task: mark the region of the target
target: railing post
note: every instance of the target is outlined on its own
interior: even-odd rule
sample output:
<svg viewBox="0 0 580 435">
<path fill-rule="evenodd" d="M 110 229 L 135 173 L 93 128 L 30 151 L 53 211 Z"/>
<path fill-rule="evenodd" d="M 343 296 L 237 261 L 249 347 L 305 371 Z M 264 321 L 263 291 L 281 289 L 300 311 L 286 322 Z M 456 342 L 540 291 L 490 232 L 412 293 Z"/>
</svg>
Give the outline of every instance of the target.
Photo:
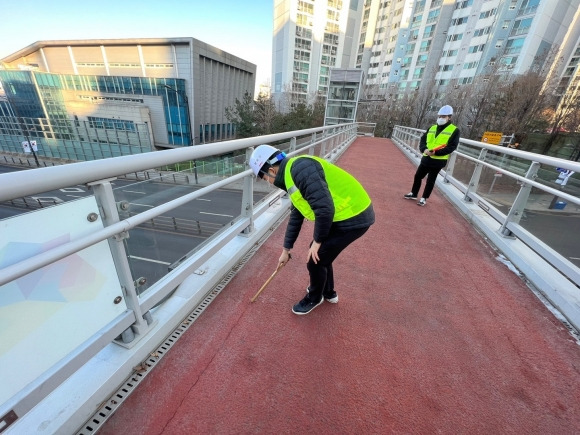
<svg viewBox="0 0 580 435">
<path fill-rule="evenodd" d="M 151 321 L 149 324 L 145 319 L 140 306 L 139 300 L 127 257 L 123 240 L 129 236 L 126 232 L 116 235 L 108 240 L 112 256 L 117 272 L 127 307 L 132 310 L 135 316 L 135 322 L 131 327 L 132 332 L 137 335 L 142 336 L 153 326 Z M 95 198 L 101 212 L 104 226 L 109 226 L 120 221 L 112 187 L 110 181 L 113 179 L 107 179 L 94 182 L 88 183 L 88 187 L 93 190 Z M 125 331 L 123 338 L 132 341 L 134 335 Z"/>
<path fill-rule="evenodd" d="M 445 172 L 445 175 L 443 181 L 445 183 L 449 183 L 448 177 L 453 175 L 453 172 L 457 156 L 456 153 L 452 153 L 449 158 Z"/>
<path fill-rule="evenodd" d="M 253 210 L 253 199 L 254 175 L 252 174 L 244 178 L 244 182 L 242 195 L 241 210 L 241 218 L 250 218 L 250 223 L 242 232 L 242 234 L 249 235 L 254 231 Z M 246 169 L 249 169 L 249 162 L 251 155 L 254 150 L 253 146 L 246 149 L 246 154 L 245 165 Z"/>
<path fill-rule="evenodd" d="M 521 187 L 499 231 L 502 236 L 507 237 L 513 237 L 512 232 L 506 227 L 510 222 L 519 223 L 528 200 L 532 186 L 524 182 Z M 525 178 L 528 179 L 533 180 L 537 177 L 537 173 L 541 165 L 537 162 L 532 162 L 526 174 Z"/>
<path fill-rule="evenodd" d="M 483 166 L 481 163 L 477 163 L 473 173 L 470 181 L 468 185 L 463 199 L 467 202 L 471 202 L 472 200 L 469 194 L 473 191 L 476 191 L 479 185 L 479 182 Z M 481 161 L 485 160 L 485 157 L 487 153 L 487 149 L 482 149 L 479 156 L 478 160 Z"/>
<path fill-rule="evenodd" d="M 290 141 L 290 146 L 289 151 L 290 153 L 295 151 L 296 149 L 296 141 L 297 143 L 296 137 L 292 137 Z"/>
<path fill-rule="evenodd" d="M 326 140 L 322 140 L 321 145 L 321 152 L 320 150 L 319 156 L 325 156 L 326 154 L 327 145 L 327 141 Z M 315 142 L 315 138 L 316 134 L 313 134 L 313 143 Z"/>
<path fill-rule="evenodd" d="M 308 150 L 309 155 L 315 155 L 315 147 L 309 147 Z M 313 143 L 312 141 L 311 144 Z"/>
</svg>

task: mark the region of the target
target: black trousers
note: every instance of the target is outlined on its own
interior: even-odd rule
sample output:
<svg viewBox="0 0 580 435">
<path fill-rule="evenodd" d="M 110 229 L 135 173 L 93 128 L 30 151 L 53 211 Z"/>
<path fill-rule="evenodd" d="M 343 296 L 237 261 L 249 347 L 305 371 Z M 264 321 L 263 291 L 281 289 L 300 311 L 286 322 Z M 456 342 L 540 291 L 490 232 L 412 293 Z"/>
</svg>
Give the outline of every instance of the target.
<svg viewBox="0 0 580 435">
<path fill-rule="evenodd" d="M 430 167 L 420 164 L 417 169 L 416 173 L 415 173 L 413 185 L 411 191 L 414 196 L 418 197 L 419 192 L 421 185 L 422 180 L 427 174 L 427 179 L 422 197 L 428 199 L 435 185 L 436 180 L 438 175 L 442 168 L 436 167 Z"/>
<path fill-rule="evenodd" d="M 368 227 L 349 231 L 340 231 L 331 228 L 329 236 L 322 244 L 318 252 L 319 257 L 319 261 L 315 264 L 312 258 L 308 261 L 307 266 L 310 277 L 310 283 L 309 296 L 312 301 L 319 301 L 325 295 L 330 294 L 334 289 L 333 262 L 346 247 L 359 238 L 368 230 Z"/>
</svg>

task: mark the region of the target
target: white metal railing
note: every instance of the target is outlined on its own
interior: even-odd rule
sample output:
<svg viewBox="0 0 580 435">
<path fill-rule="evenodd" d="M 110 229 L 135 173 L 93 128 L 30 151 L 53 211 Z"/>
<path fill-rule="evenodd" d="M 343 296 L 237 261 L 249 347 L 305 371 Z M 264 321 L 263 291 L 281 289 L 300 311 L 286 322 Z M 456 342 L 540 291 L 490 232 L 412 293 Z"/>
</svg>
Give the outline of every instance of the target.
<svg viewBox="0 0 580 435">
<path fill-rule="evenodd" d="M 0 354 L 0 374 L 2 379 L 14 379 L 0 396 L 0 428 L 4 428 L 21 418 L 79 368 L 112 342 L 129 350 L 149 334 L 167 334 L 167 327 L 157 325 L 164 311 L 154 314 L 153 309 L 171 298 L 176 289 L 198 269 L 227 246 L 237 242 L 239 252 L 230 252 L 221 269 L 214 271 L 211 280 L 187 289 L 186 303 L 181 302 L 168 323 L 178 324 L 184 316 L 183 309 L 193 310 L 226 268 L 234 265 L 272 226 L 272 222 L 264 223 L 266 212 L 272 213 L 267 219 L 280 219 L 288 211 L 289 203 L 280 190 L 271 190 L 261 202 L 256 202 L 253 173 L 249 169 L 172 199 L 163 199 L 160 205 L 149 206 L 142 212 L 122 219 L 127 203 L 116 198 L 112 183 L 117 177 L 242 150 L 247 161 L 253 147 L 265 143 L 273 144 L 291 155 L 307 153 L 334 161 L 357 137 L 359 126 L 355 123 L 336 125 L 191 147 L 0 174 L 0 203 L 53 190 L 71 191 L 80 185 L 89 186 L 93 196 L 2 220 L 3 229 L 0 233 L 0 252 L 7 251 L 19 243 L 26 244 L 38 238 L 42 246 L 35 251 L 24 250 L 10 258 L 0 259 L 0 307 L 9 307 L 29 276 L 41 277 L 46 269 L 59 264 L 73 267 L 66 270 L 74 275 L 75 267 L 88 267 L 81 259 L 100 264 L 101 270 L 91 276 L 97 282 L 99 273 L 109 280 L 91 294 L 90 311 L 64 318 L 65 323 L 49 326 L 59 331 L 57 342 L 67 342 L 72 327 L 86 330 L 80 343 L 72 341 L 59 352 L 50 355 L 45 366 L 37 364 L 27 370 L 34 356 L 16 352 L 14 346 Z M 228 225 L 183 258 L 162 277 L 141 294 L 139 290 L 142 279 L 133 275 L 128 259 L 127 244 L 128 233 L 142 224 L 232 183 L 242 183 L 241 212 Z M 0 335 L 2 339 L 18 335 L 19 321 L 3 321 Z M 86 296 L 88 284 L 80 278 L 79 286 L 68 290 L 74 300 L 78 293 Z M 34 374 L 33 378 L 17 382 L 25 370 Z M 54 340 L 38 331 L 37 341 Z M 375 127 L 366 124 L 361 127 L 367 135 Z M 23 310 L 20 317 L 34 316 L 34 311 Z M 25 346 L 40 346 L 39 342 L 29 341 Z M 109 292 L 99 300 L 98 291 Z M 143 355 L 148 349 L 135 349 Z M 119 385 L 117 379 L 110 384 Z"/>
<path fill-rule="evenodd" d="M 544 295 L 556 306 L 560 308 L 575 327 L 580 326 L 580 312 L 577 308 L 580 300 L 580 276 L 578 244 L 580 237 L 578 232 L 580 219 L 580 180 L 571 176 L 566 177 L 566 171 L 580 174 L 580 163 L 466 139 L 461 139 L 458 148 L 451 156 L 440 181 L 444 185 L 450 185 L 458 189 L 462 203 L 476 205 L 479 214 L 485 213 L 499 224 L 496 233 L 503 238 L 519 240 L 553 268 L 556 273 L 561 274 L 569 281 L 571 290 L 570 303 L 561 302 L 563 290 L 553 283 Z M 420 161 L 419 143 L 424 130 L 400 126 L 395 126 L 391 139 L 416 163 Z M 566 305 L 572 311 L 566 312 Z"/>
</svg>

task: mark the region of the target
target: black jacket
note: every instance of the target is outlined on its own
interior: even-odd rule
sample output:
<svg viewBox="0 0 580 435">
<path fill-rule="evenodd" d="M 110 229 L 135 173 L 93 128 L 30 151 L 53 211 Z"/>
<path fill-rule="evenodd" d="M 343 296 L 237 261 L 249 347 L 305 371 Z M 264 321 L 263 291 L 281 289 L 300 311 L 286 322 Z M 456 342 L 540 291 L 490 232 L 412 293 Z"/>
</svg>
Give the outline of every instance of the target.
<svg viewBox="0 0 580 435">
<path fill-rule="evenodd" d="M 317 242 L 324 242 L 332 229 L 343 232 L 368 227 L 374 223 L 375 217 L 372 204 L 358 215 L 340 222 L 333 222 L 334 212 L 334 204 L 326 182 L 324 171 L 320 163 L 313 159 L 307 158 L 302 158 L 294 161 L 291 170 L 292 177 L 303 198 L 308 202 L 315 215 L 313 240 Z M 284 248 L 292 249 L 301 229 L 305 217 L 293 205 L 285 235 Z M 285 167 L 289 159 L 287 158 L 281 162 L 274 182 L 275 186 L 287 191 L 284 180 Z"/>
<path fill-rule="evenodd" d="M 446 146 L 439 150 L 435 151 L 435 156 L 442 156 L 450 154 L 455 151 L 459 143 L 460 135 L 459 128 L 456 128 L 454 132 L 452 133 Z M 423 156 L 421 160 L 421 165 L 432 167 L 437 167 L 444 168 L 448 160 L 444 159 L 434 159 L 429 156 Z M 423 135 L 420 140 L 419 148 L 421 153 L 424 153 L 427 148 L 426 141 L 428 130 Z M 443 125 L 437 125 L 436 136 L 452 122 L 449 122 Z"/>
</svg>

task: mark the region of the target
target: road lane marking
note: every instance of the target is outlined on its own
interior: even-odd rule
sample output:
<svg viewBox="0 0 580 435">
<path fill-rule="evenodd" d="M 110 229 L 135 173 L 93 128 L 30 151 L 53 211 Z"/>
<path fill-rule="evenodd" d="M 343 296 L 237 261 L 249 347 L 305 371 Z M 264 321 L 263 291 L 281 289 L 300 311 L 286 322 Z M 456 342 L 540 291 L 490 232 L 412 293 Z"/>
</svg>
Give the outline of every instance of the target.
<svg viewBox="0 0 580 435">
<path fill-rule="evenodd" d="M 201 214 L 211 215 L 215 216 L 232 217 L 233 217 L 232 215 L 222 214 L 212 213 L 202 212 L 198 212 Z"/>
<path fill-rule="evenodd" d="M 201 198 L 196 198 L 196 200 L 201 201 L 205 201 L 210 202 L 213 200 Z"/>
<path fill-rule="evenodd" d="M 157 263 L 165 265 L 170 265 L 171 263 L 153 259 L 146 258 L 130 255 L 129 256 L 130 258 L 139 260 Z"/>
<path fill-rule="evenodd" d="M 154 207 L 153 205 L 149 205 L 136 203 L 131 203 L 131 202 L 128 204 L 133 205 L 152 208 Z"/>
<path fill-rule="evenodd" d="M 144 195 L 148 193 L 146 192 L 140 192 L 136 191 L 128 190 L 123 189 L 124 192 L 139 194 L 143 194 Z"/>
<path fill-rule="evenodd" d="M 68 196 L 66 197 L 80 198 L 84 198 L 84 196 L 74 195 L 69 195 L 71 194 L 65 196 Z"/>
</svg>

